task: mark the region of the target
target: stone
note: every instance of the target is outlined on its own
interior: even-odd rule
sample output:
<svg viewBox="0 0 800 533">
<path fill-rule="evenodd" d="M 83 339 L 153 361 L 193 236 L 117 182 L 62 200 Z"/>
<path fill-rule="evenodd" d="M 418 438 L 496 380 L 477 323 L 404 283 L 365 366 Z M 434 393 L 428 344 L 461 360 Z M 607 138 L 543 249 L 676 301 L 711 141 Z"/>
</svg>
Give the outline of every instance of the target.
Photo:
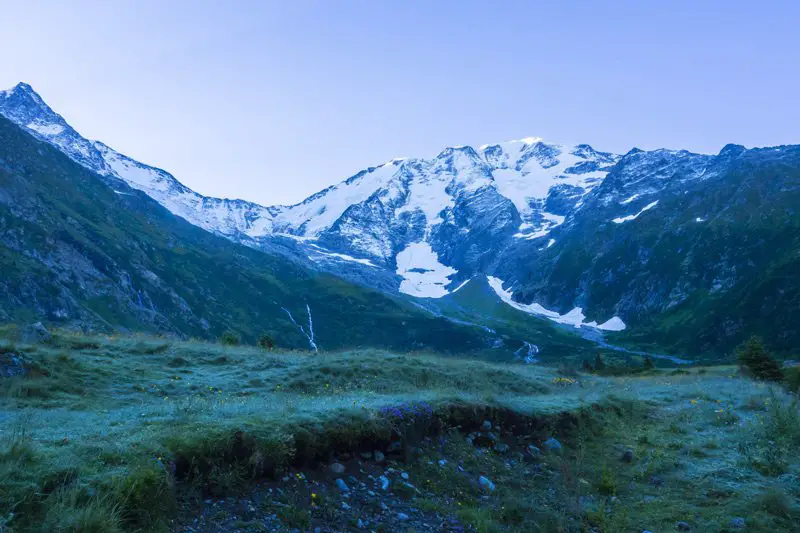
<svg viewBox="0 0 800 533">
<path fill-rule="evenodd" d="M 339 489 L 343 492 L 348 492 L 351 490 L 350 489 L 343 479 L 339 478 L 336 479 L 336 484 Z"/>
<path fill-rule="evenodd" d="M 389 489 L 390 483 L 389 478 L 385 476 L 381 476 L 380 475 L 379 480 L 381 483 L 381 490 L 385 491 Z"/>
<path fill-rule="evenodd" d="M 496 452 L 500 454 L 504 454 L 508 452 L 510 449 L 509 445 L 504 443 L 500 443 L 494 448 Z"/>
<path fill-rule="evenodd" d="M 486 477 L 481 475 L 478 480 L 480 487 L 489 492 L 493 492 L 496 488 L 494 483 Z"/>
<path fill-rule="evenodd" d="M 683 521 L 677 521 L 676 524 L 676 529 L 679 531 L 690 531 L 691 527 L 687 522 Z"/>
<path fill-rule="evenodd" d="M 385 459 L 385 454 L 380 451 L 376 450 L 372 453 L 374 453 L 374 460 L 377 462 L 383 462 Z"/>
<path fill-rule="evenodd" d="M 402 521 L 404 521 L 409 520 L 410 516 L 406 514 L 401 512 L 397 514 L 397 518 Z"/>
<path fill-rule="evenodd" d="M 369 460 L 372 459 L 372 453 L 368 452 L 363 452 L 359 455 L 365 460 Z"/>
<path fill-rule="evenodd" d="M 402 472 L 401 474 L 401 478 L 405 480 L 408 480 L 409 478 L 409 474 L 405 472 Z"/>
<path fill-rule="evenodd" d="M 357 522 L 357 526 L 359 529 L 363 529 L 365 526 L 363 520 L 359 518 Z"/>
<path fill-rule="evenodd" d="M 482 424 L 481 429 L 484 431 L 491 431 L 492 427 L 493 427 L 492 424 L 489 420 L 485 420 Z"/>
<path fill-rule="evenodd" d="M 527 450 L 529 454 L 533 457 L 537 457 L 541 454 L 541 450 L 536 446 L 532 444 L 531 444 L 527 446 Z"/>
<path fill-rule="evenodd" d="M 41 322 L 37 322 L 27 326 L 25 326 L 20 333 L 22 343 L 35 343 L 44 342 L 48 340 L 53 336 Z"/>
<path fill-rule="evenodd" d="M 734 529 L 744 529 L 746 526 L 745 518 L 737 517 L 732 519 L 731 519 L 728 526 Z"/>
<path fill-rule="evenodd" d="M 333 473 L 337 474 L 341 474 L 345 472 L 345 466 L 340 463 L 336 462 L 338 463 L 333 463 L 330 465 L 330 469 Z"/>
<path fill-rule="evenodd" d="M 547 451 L 555 453 L 559 453 L 562 449 L 562 444 L 558 440 L 553 437 L 549 437 L 548 439 L 544 441 L 542 445 Z"/>
<path fill-rule="evenodd" d="M 625 449 L 621 456 L 621 461 L 628 463 L 629 463 L 633 462 L 634 458 L 634 452 L 630 449 Z"/>
</svg>

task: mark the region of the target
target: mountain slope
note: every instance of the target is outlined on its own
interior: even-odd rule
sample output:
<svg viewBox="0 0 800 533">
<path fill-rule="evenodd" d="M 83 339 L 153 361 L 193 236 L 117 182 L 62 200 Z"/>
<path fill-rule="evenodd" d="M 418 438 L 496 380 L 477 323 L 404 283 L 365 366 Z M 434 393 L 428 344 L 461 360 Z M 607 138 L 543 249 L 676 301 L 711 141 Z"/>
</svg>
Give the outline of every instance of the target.
<svg viewBox="0 0 800 533">
<path fill-rule="evenodd" d="M 310 271 L 282 258 L 247 248 L 206 232 L 173 215 L 146 196 L 119 181 L 104 180 L 0 117 L 0 264 L 4 273 L 0 284 L 0 320 L 44 320 L 73 327 L 111 330 L 123 328 L 210 338 L 230 328 L 252 341 L 261 333 L 269 333 L 283 346 L 307 348 L 308 342 L 282 308 L 288 309 L 298 321 L 306 325 L 306 304 L 311 308 L 317 344 L 327 349 L 362 345 L 462 351 L 484 350 L 492 341 L 485 331 L 437 318 L 381 293 L 355 286 L 335 277 Z"/>
<path fill-rule="evenodd" d="M 281 254 L 302 267 L 333 273 L 364 286 L 421 298 L 425 308 L 436 309 L 430 300 L 449 297 L 470 280 L 490 279 L 487 305 L 499 299 L 519 311 L 597 333 L 610 331 L 622 341 L 688 356 L 720 357 L 751 333 L 766 335 L 778 351 L 789 354 L 800 341 L 798 299 L 798 197 L 799 147 L 790 146 L 748 150 L 729 144 L 717 156 L 664 149 L 649 151 L 634 149 L 622 156 L 594 150 L 590 145 L 563 146 L 532 138 L 478 147 L 450 147 L 431 158 L 396 159 L 365 170 L 294 205 L 266 207 L 244 201 L 207 198 L 187 188 L 166 172 L 131 160 L 99 142 L 83 139 L 26 84 L 0 94 L 0 113 L 113 183 L 118 179 L 152 197 L 171 212 L 204 229 L 271 254 Z"/>
<path fill-rule="evenodd" d="M 521 301 L 536 301 L 558 310 L 580 305 L 601 316 L 620 314 L 631 327 L 629 338 L 699 355 L 721 356 L 753 332 L 766 336 L 774 349 L 791 354 L 800 339 L 800 300 L 797 296 L 800 281 L 800 148 L 796 146 L 748 150 L 728 145 L 717 157 L 668 151 L 636 152 L 626 155 L 589 196 L 580 214 L 554 233 L 556 244 L 542 252 L 524 248 L 507 252 L 503 274 L 512 280 Z M 619 217 L 621 203 L 631 215 Z"/>
</svg>

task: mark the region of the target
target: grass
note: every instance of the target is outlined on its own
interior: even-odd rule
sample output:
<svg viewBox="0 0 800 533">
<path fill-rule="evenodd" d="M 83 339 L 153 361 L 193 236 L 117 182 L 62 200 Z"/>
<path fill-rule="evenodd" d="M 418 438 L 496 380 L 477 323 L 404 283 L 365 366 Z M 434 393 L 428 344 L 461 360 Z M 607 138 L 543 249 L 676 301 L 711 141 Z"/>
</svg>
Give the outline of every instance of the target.
<svg viewBox="0 0 800 533">
<path fill-rule="evenodd" d="M 156 531 L 164 527 L 185 499 L 246 493 L 256 479 L 278 477 L 290 469 L 312 468 L 338 452 L 372 451 L 400 435 L 410 443 L 426 435 L 468 432 L 489 417 L 528 435 L 554 435 L 565 443 L 565 453 L 546 457 L 544 464 L 549 476 L 520 480 L 498 455 L 479 456 L 460 438 L 449 439 L 450 449 L 429 453 L 433 465 L 407 454 L 415 478 L 428 480 L 425 497 L 411 490 L 407 497 L 441 513 L 455 508 L 459 519 L 479 531 L 515 531 L 534 520 L 554 531 L 573 520 L 612 531 L 673 529 L 675 520 L 686 520 L 702 531 L 722 531 L 731 516 L 747 516 L 749 531 L 784 531 L 798 517 L 797 450 L 800 440 L 797 403 L 779 389 L 735 376 L 731 368 L 718 367 L 676 375 L 664 370 L 623 377 L 579 375 L 567 378 L 550 368 L 368 350 L 335 353 L 273 352 L 251 347 L 144 337 L 88 337 L 59 334 L 47 344 L 32 346 L 0 342 L 0 351 L 20 355 L 29 370 L 27 376 L 0 380 L 0 531 Z M 484 472 L 499 486 L 488 510 L 480 492 L 454 468 L 437 468 L 438 454 Z M 284 521 L 302 529 L 309 521 L 308 509 L 295 508 L 279 506 Z M 634 450 L 634 461 L 619 462 L 621 448 Z M 657 498 L 657 504 L 643 503 L 644 495 Z"/>
</svg>

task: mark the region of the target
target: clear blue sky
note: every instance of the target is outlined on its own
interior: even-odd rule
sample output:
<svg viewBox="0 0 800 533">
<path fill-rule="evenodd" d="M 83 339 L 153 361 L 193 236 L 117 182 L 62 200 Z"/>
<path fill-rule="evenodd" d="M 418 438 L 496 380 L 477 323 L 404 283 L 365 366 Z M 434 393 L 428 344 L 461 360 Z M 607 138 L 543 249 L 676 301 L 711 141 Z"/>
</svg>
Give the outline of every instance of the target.
<svg viewBox="0 0 800 533">
<path fill-rule="evenodd" d="M 267 204 L 292 203 L 363 168 L 399 156 L 431 156 L 448 145 L 481 144 L 533 135 L 555 142 L 586 142 L 600 149 L 623 152 L 635 146 L 647 149 L 665 147 L 715 152 L 730 141 L 750 146 L 800 143 L 800 2 L 686 1 L 577 2 L 400 0 L 256 1 L 0 1 L 0 88 L 27 81 L 84 136 L 98 139 L 137 159 L 166 169 L 189 186 L 207 195 L 245 198 Z"/>
</svg>

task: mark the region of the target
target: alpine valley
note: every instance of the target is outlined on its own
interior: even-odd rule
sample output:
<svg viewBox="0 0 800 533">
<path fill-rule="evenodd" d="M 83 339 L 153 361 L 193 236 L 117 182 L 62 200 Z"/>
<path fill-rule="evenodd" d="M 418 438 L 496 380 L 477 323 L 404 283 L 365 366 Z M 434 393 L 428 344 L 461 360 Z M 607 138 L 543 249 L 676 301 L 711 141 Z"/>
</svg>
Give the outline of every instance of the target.
<svg viewBox="0 0 800 533">
<path fill-rule="evenodd" d="M 586 144 L 565 147 L 535 137 L 474 147 L 452 146 L 432 157 L 397 159 L 373 166 L 292 206 L 264 206 L 243 200 L 208 198 L 188 188 L 169 173 L 134 160 L 99 142 L 83 138 L 26 83 L 0 93 L 0 194 L 0 320 L 40 321 L 85 329 L 136 330 L 213 338 L 230 329 L 250 340 L 267 331 L 282 345 L 304 348 L 314 327 L 320 347 L 380 346 L 524 356 L 531 360 L 584 350 L 597 343 L 693 359 L 721 359 L 752 333 L 768 337 L 774 351 L 787 356 L 800 339 L 800 146 L 748 149 L 730 144 L 714 155 L 664 149 L 613 154 Z"/>
</svg>

